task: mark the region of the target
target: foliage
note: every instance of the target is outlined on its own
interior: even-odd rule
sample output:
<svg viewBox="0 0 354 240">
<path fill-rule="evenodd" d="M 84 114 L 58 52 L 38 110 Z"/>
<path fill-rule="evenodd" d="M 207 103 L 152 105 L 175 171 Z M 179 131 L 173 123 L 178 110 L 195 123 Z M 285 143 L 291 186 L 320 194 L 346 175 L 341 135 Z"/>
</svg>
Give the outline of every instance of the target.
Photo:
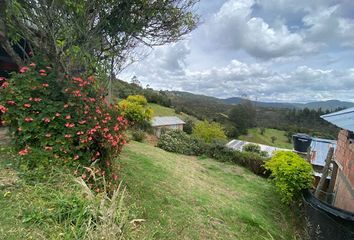
<svg viewBox="0 0 354 240">
<path fill-rule="evenodd" d="M 277 137 L 275 136 L 271 136 L 271 142 L 274 144 L 277 139 Z"/>
<path fill-rule="evenodd" d="M 145 132 L 143 130 L 139 129 L 134 129 L 132 132 L 132 139 L 135 141 L 142 142 L 145 138 Z"/>
<path fill-rule="evenodd" d="M 183 127 L 183 131 L 187 133 L 188 134 L 192 134 L 194 126 L 195 125 L 193 120 L 189 119 L 188 118 L 185 122 L 184 126 Z"/>
<path fill-rule="evenodd" d="M 185 132 L 178 130 L 169 130 L 167 131 L 161 135 L 156 146 L 167 151 L 177 153 L 188 155 L 198 155 L 202 154 L 204 147 L 203 149 L 204 144 L 199 140 L 192 136 L 185 133 Z"/>
<path fill-rule="evenodd" d="M 270 160 L 265 163 L 265 168 L 271 171 L 271 177 L 272 177 L 278 192 L 280 193 L 283 202 L 289 204 L 294 200 L 297 200 L 300 196 L 301 190 L 310 188 L 312 186 L 313 176 L 313 172 L 311 164 L 307 162 L 297 154 L 290 151 L 280 151 L 275 153 L 275 154 Z"/>
<path fill-rule="evenodd" d="M 198 138 L 208 143 L 212 142 L 214 140 L 226 140 L 227 138 L 224 131 L 223 127 L 218 123 L 214 122 L 209 122 L 205 120 L 205 121 L 197 123 L 195 125 L 193 129 L 193 135 Z"/>
<path fill-rule="evenodd" d="M 254 144 L 250 143 L 248 144 L 247 144 L 243 147 L 243 151 L 249 152 L 260 153 L 261 151 L 261 149 L 259 145 L 258 144 Z"/>
<path fill-rule="evenodd" d="M 33 63 L 21 69 L 19 74 L 13 74 L 6 87 L 1 89 L 0 104 L 6 108 L 4 119 L 15 137 L 16 145 L 20 154 L 29 168 L 38 167 L 39 161 L 30 154 L 39 151 L 46 151 L 57 159 L 45 164 L 51 164 L 55 162 L 59 164 L 66 163 L 72 166 L 81 166 L 93 169 L 90 174 L 84 169 L 78 169 L 77 173 L 82 174 L 90 186 L 94 185 L 97 179 L 107 178 L 108 184 L 112 184 L 111 180 L 117 180 L 117 176 L 113 173 L 111 159 L 119 153 L 126 142 L 124 132 L 127 122 L 119 113 L 105 103 L 103 94 L 97 87 L 94 77 L 83 78 L 66 76 L 66 81 L 59 81 L 56 72 L 52 71 L 50 66 Z"/>
<path fill-rule="evenodd" d="M 147 106 L 147 100 L 144 96 L 140 95 L 131 95 L 127 97 L 127 101 L 132 103 L 136 103 L 138 105 L 145 106 L 143 107 Z"/>
<path fill-rule="evenodd" d="M 131 125 L 140 125 L 150 121 L 152 117 L 152 109 L 148 107 L 146 107 L 147 103 L 147 101 L 145 97 L 140 95 L 131 95 L 133 96 L 128 96 L 128 98 L 119 102 L 118 106 L 121 112 L 122 116 L 129 120 Z"/>
<path fill-rule="evenodd" d="M 266 130 L 264 127 L 261 127 L 260 130 L 261 135 L 265 135 L 264 134 Z"/>
<path fill-rule="evenodd" d="M 241 134 L 245 134 L 247 133 L 247 129 L 255 126 L 256 124 L 256 110 L 255 108 L 250 101 L 246 101 L 241 104 L 239 104 L 233 107 L 230 112 L 229 115 L 230 120 L 234 123 L 235 126 Z"/>
<path fill-rule="evenodd" d="M 131 55 L 133 49 L 141 45 L 154 46 L 176 41 L 193 30 L 198 20 L 193 11 L 196 0 L 146 1 L 134 0 L 130 1 L 110 0 L 74 1 L 70 0 L 62 1 L 55 0 L 50 3 L 43 1 L 15 1 L 1 1 L 0 11 L 0 28 L 2 32 L 0 44 L 10 57 L 17 54 L 7 46 L 12 42 L 18 43 L 20 39 L 26 39 L 25 47 L 29 46 L 34 54 L 39 53 L 44 54 L 46 59 L 51 59 L 59 72 L 73 73 L 93 70 L 100 67 L 101 63 L 116 63 L 118 70 L 122 68 Z M 13 60 L 19 65 L 23 65 L 19 56 Z M 27 51 L 20 54 L 28 58 Z"/>
</svg>

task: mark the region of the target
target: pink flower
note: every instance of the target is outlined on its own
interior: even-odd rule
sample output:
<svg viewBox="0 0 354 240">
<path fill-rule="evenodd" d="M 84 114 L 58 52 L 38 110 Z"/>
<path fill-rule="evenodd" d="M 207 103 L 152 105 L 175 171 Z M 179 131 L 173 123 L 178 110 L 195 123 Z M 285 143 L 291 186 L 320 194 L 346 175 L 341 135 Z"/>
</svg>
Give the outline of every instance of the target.
<svg viewBox="0 0 354 240">
<path fill-rule="evenodd" d="M 80 159 L 79 158 L 79 155 L 75 155 L 73 159 L 76 160 Z"/>
<path fill-rule="evenodd" d="M 47 76 L 47 74 L 45 73 L 41 73 L 38 75 L 43 76 Z"/>
<path fill-rule="evenodd" d="M 44 135 L 46 136 L 44 137 L 50 138 L 52 135 L 50 133 L 48 133 Z"/>
<path fill-rule="evenodd" d="M 32 67 L 36 67 L 36 64 L 34 63 L 30 63 L 29 66 Z"/>
<path fill-rule="evenodd" d="M 37 102 L 41 102 L 43 100 L 40 98 L 34 98 L 34 101 Z"/>
<path fill-rule="evenodd" d="M 29 69 L 29 68 L 25 66 L 23 67 L 19 70 L 20 73 L 24 73 L 28 71 Z"/>
<path fill-rule="evenodd" d="M 4 82 L 1 86 L 1 88 L 5 89 L 6 88 L 10 85 L 9 84 L 8 82 Z"/>
<path fill-rule="evenodd" d="M 19 132 L 22 132 L 23 129 L 20 127 L 18 129 Z"/>
<path fill-rule="evenodd" d="M 49 84 L 45 83 L 43 83 L 42 86 L 46 88 L 47 87 L 49 87 Z"/>
<path fill-rule="evenodd" d="M 4 77 L 0 77 L 0 81 L 5 81 L 8 80 Z"/>
<path fill-rule="evenodd" d="M 15 105 L 17 103 L 13 102 L 15 101 L 9 100 L 7 102 L 8 105 Z"/>
<path fill-rule="evenodd" d="M 68 108 L 69 106 L 70 105 L 66 104 L 65 103 L 64 108 Z"/>
<path fill-rule="evenodd" d="M 21 156 L 27 155 L 29 151 L 28 149 L 24 149 L 20 151 L 17 153 Z"/>
<path fill-rule="evenodd" d="M 87 175 L 86 177 L 86 174 L 82 174 L 81 178 L 82 176 L 82 179 L 86 179 Z"/>
<path fill-rule="evenodd" d="M 2 113 L 6 113 L 8 110 L 5 106 L 1 105 L 0 106 L 0 112 Z"/>
<path fill-rule="evenodd" d="M 72 116 L 68 115 L 64 118 L 68 120 L 72 118 L 70 117 Z"/>
<path fill-rule="evenodd" d="M 77 131 L 77 135 L 83 135 L 85 133 L 83 131 L 79 131 L 78 133 Z"/>
<path fill-rule="evenodd" d="M 29 117 L 27 117 L 23 120 L 26 122 L 32 122 L 33 120 L 33 118 Z"/>
<path fill-rule="evenodd" d="M 72 137 L 71 134 L 67 134 L 66 133 L 65 138 L 71 138 Z"/>
<path fill-rule="evenodd" d="M 31 104 L 24 104 L 23 106 L 26 108 L 30 108 L 31 106 Z"/>
<path fill-rule="evenodd" d="M 38 73 L 46 73 L 46 70 L 42 69 L 38 71 L 40 72 Z"/>
<path fill-rule="evenodd" d="M 72 128 L 75 127 L 75 124 L 73 123 L 67 123 L 64 125 L 68 128 Z"/>
<path fill-rule="evenodd" d="M 58 117 L 62 115 L 60 113 L 56 113 L 55 116 L 56 117 Z"/>
<path fill-rule="evenodd" d="M 42 118 L 43 122 L 48 123 L 50 123 L 51 120 L 48 118 L 43 118 L 43 120 Z"/>
<path fill-rule="evenodd" d="M 82 125 L 86 123 L 86 120 L 82 120 L 82 121 L 77 122 Z"/>
<path fill-rule="evenodd" d="M 115 182 L 116 181 L 118 180 L 118 176 L 115 174 L 113 174 L 113 178 Z"/>
<path fill-rule="evenodd" d="M 97 192 L 95 193 L 97 193 L 101 192 L 100 191 L 99 187 L 98 189 L 97 187 L 95 191 Z"/>
</svg>

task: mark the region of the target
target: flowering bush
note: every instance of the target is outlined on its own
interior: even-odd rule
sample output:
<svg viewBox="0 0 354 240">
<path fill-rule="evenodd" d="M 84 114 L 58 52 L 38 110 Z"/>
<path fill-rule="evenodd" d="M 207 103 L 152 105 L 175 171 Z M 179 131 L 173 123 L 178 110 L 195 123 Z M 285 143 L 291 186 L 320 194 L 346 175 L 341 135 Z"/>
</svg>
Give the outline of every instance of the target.
<svg viewBox="0 0 354 240">
<path fill-rule="evenodd" d="M 130 95 L 132 96 L 128 96 L 128 98 L 123 100 L 118 103 L 118 107 L 119 107 L 123 116 L 127 119 L 128 119 L 132 126 L 133 125 L 144 125 L 144 123 L 148 122 L 151 120 L 153 112 L 151 108 L 147 106 L 147 101 L 145 97 L 141 95 Z"/>
<path fill-rule="evenodd" d="M 19 74 L 15 74 L 2 85 L 0 100 L 0 111 L 4 114 L 3 118 L 15 137 L 16 145 L 19 149 L 19 154 L 25 157 L 31 153 L 34 148 L 53 153 L 54 158 L 77 167 L 82 165 L 84 170 L 76 171 L 91 184 L 95 184 L 92 180 L 103 176 L 107 179 L 117 180 L 117 176 L 111 171 L 112 167 L 111 159 L 118 154 L 126 142 L 124 132 L 128 123 L 116 110 L 106 104 L 103 94 L 99 91 L 94 77 L 83 78 L 66 76 L 62 81 L 50 67 L 40 67 L 33 63 L 20 69 Z M 35 162 L 28 165 L 36 166 Z"/>
</svg>

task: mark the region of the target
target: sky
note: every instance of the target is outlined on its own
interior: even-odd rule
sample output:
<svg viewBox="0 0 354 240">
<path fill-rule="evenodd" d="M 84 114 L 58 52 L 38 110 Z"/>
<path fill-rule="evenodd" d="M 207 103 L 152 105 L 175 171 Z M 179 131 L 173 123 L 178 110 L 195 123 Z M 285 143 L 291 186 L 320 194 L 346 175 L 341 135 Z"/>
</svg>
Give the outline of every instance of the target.
<svg viewBox="0 0 354 240">
<path fill-rule="evenodd" d="M 118 77 L 128 82 L 135 75 L 144 87 L 148 85 L 155 89 L 185 91 L 222 98 L 235 97 L 246 97 L 252 100 L 282 102 L 304 102 L 336 99 L 346 101 L 354 101 L 354 1 L 350 0 L 238 0 L 201 0 L 195 8 L 201 19 L 198 27 L 181 41 L 171 44 L 148 49 L 149 54 L 124 70 Z"/>
</svg>

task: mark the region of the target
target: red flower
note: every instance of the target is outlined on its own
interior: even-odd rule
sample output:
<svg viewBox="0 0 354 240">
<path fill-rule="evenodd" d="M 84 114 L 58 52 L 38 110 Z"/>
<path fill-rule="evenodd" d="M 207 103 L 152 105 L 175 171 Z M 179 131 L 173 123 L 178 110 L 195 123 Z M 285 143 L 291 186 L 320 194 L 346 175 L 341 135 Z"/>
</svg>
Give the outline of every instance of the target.
<svg viewBox="0 0 354 240">
<path fill-rule="evenodd" d="M 26 108 L 30 108 L 31 106 L 31 104 L 24 104 L 23 106 Z"/>
<path fill-rule="evenodd" d="M 5 106 L 1 105 L 0 106 L 0 112 L 2 113 L 6 113 L 8 110 Z"/>
<path fill-rule="evenodd" d="M 68 115 L 64 118 L 68 120 L 72 118 L 70 117 L 72 116 Z"/>
<path fill-rule="evenodd" d="M 23 120 L 26 122 L 32 122 L 33 120 L 33 118 L 29 117 L 27 117 Z"/>
<path fill-rule="evenodd" d="M 77 131 L 77 135 L 83 135 L 85 133 L 83 131 L 79 131 L 78 133 Z"/>
<path fill-rule="evenodd" d="M 29 69 L 29 68 L 25 66 L 23 67 L 19 70 L 20 73 L 24 73 L 28 71 Z"/>
<path fill-rule="evenodd" d="M 40 72 L 38 73 L 46 73 L 46 70 L 42 69 L 38 71 Z"/>
<path fill-rule="evenodd" d="M 47 87 L 49 87 L 49 84 L 45 83 L 43 83 L 42 86 L 46 88 Z"/>
<path fill-rule="evenodd" d="M 29 151 L 28 149 L 24 149 L 18 152 L 18 154 L 22 156 L 27 155 Z"/>
<path fill-rule="evenodd" d="M 34 98 L 35 103 L 36 102 L 39 102 L 43 100 L 40 98 Z"/>
<path fill-rule="evenodd" d="M 0 77 L 0 81 L 5 81 L 8 80 L 4 77 Z"/>
</svg>

